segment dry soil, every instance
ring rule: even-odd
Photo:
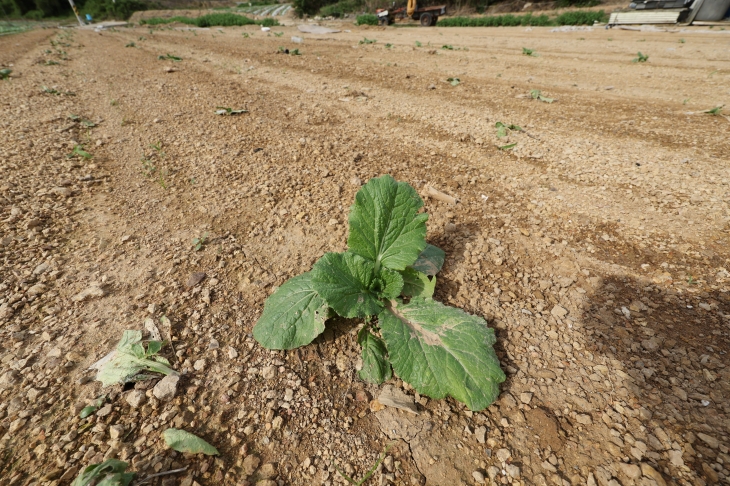
[[[85,466],[113,457],[128,461],[139,478],[187,467],[183,472],[151,478],[149,484],[328,485],[345,483],[335,467],[362,478],[388,444],[393,444],[371,484],[680,485],[727,484],[730,477],[730,367],[730,250],[730,119],[703,112],[730,102],[730,34],[717,28],[667,32],[613,30],[360,28],[341,24],[352,31],[316,37],[285,26],[264,34],[257,26],[205,30],[125,28],[114,31],[42,30],[0,38],[0,64],[13,70],[9,80],[0,81],[0,362],[0,483],[11,485],[67,485]],[[484,317],[497,332],[499,357],[508,376],[498,403],[474,413],[453,400],[429,400],[395,378],[390,383],[417,403],[418,416],[379,404],[380,388],[358,380],[357,321],[334,320],[314,344],[292,352],[270,352],[257,345],[250,334],[267,296],[289,278],[309,269],[322,253],[345,249],[349,206],[361,184],[384,173],[408,182],[423,194],[430,217],[428,240],[446,250],[446,265],[437,282],[436,299]],[[182,375],[172,398],[153,391],[156,380],[103,389],[88,366],[113,350],[124,329],[142,329],[148,317],[173,344],[162,351]],[[222,452],[215,459],[167,450],[159,434],[169,426],[198,433]],[[427,185],[459,199],[454,205],[426,197]],[[83,420],[78,412],[102,395],[101,409]],[[236,116],[215,115],[217,106],[248,110]],[[520,126],[499,139],[495,123]],[[553,103],[532,99],[531,90],[538,90]],[[632,62],[640,50],[649,62]],[[206,238],[197,252],[192,239]]]

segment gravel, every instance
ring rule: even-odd
[[[728,413],[730,303],[728,257],[728,178],[721,160],[730,151],[726,118],[701,115],[699,111],[722,103],[721,83],[722,45],[710,34],[693,33],[685,48],[668,32],[591,32],[584,41],[541,30],[491,29],[469,38],[452,31],[379,31],[376,45],[356,44],[367,32],[357,27],[304,49],[302,56],[276,56],[278,39],[247,27],[196,32],[129,28],[122,31],[39,30],[0,38],[0,64],[14,68],[0,95],[9,114],[0,133],[0,351],[0,445],[16,467],[0,471],[2,484],[30,484],[42,476],[65,485],[90,463],[113,457],[128,461],[141,476],[188,466],[186,472],[159,479],[159,484],[343,484],[335,465],[361,478],[393,441],[375,480],[383,484],[495,484],[724,484],[730,477]],[[452,399],[428,399],[394,377],[387,385],[398,400],[388,404],[380,388],[357,379],[357,321],[333,320],[315,344],[290,352],[259,348],[250,334],[267,296],[287,279],[305,271],[325,252],[345,250],[348,209],[359,186],[383,172],[409,182],[422,194],[430,216],[428,240],[447,251],[434,298],[483,317],[497,330],[499,359],[509,378],[497,403],[483,411],[470,411]],[[164,356],[181,375],[102,389],[86,368],[113,350],[125,329],[143,329],[147,317],[159,324]],[[159,434],[170,426],[190,430],[222,452],[213,458],[180,454],[165,447]],[[641,39],[648,52],[664,52],[664,59],[633,66],[625,55]],[[542,46],[538,59],[521,55],[514,36],[526,36]],[[432,53],[412,46],[429,40],[462,48]],[[523,95],[536,87],[559,101],[539,105]],[[245,107],[249,112],[236,117],[213,116],[215,106]],[[524,130],[497,139],[495,122],[519,124]],[[168,52],[184,58],[166,73],[157,55]],[[78,412],[103,397],[103,407],[83,420]],[[428,186],[459,201],[453,204],[428,196]],[[94,158],[66,157],[80,143]],[[672,93],[692,90],[687,107]],[[457,88],[440,81],[456,74],[463,81]],[[191,242],[207,233],[206,243],[197,251]],[[76,96],[40,92],[41,85]],[[70,113],[95,123],[93,128],[69,117]],[[418,415],[393,407],[406,402]],[[511,151],[496,147],[517,142]]]

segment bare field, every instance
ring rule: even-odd
[[[0,483],[11,485],[68,485],[83,467],[112,457],[126,460],[139,477],[186,467],[184,472],[151,478],[157,485],[345,485],[334,465],[361,478],[389,443],[394,445],[368,484],[681,485],[726,484],[730,479],[730,367],[730,212],[730,33],[705,27],[672,33],[597,29],[555,33],[546,28],[361,28],[320,36],[299,33],[294,27],[274,27],[270,34],[251,28],[131,28],[114,31],[40,30],[0,38],[0,66],[12,69],[11,79],[0,81],[0,289]],[[411,184],[423,195],[430,216],[428,240],[447,251],[434,298],[483,317],[497,330],[498,354],[507,376],[499,401],[484,411],[471,411],[451,399],[429,401],[396,378],[390,381],[417,402],[418,416],[378,403],[380,388],[358,380],[357,320],[336,319],[315,343],[293,352],[270,352],[257,345],[250,334],[267,296],[287,279],[309,269],[323,253],[345,249],[349,208],[361,183],[384,173]],[[104,389],[87,368],[114,348],[123,332],[165,315],[172,324],[160,332],[173,343],[162,352],[182,374],[174,398],[157,398],[153,381]],[[159,434],[169,426],[198,433],[222,452],[215,459],[167,450]],[[425,196],[428,185],[459,199],[453,206]],[[104,394],[103,408],[81,420],[79,411]],[[248,110],[236,116],[215,116],[217,107]],[[519,126],[498,138],[496,123]],[[639,51],[649,56],[648,62],[632,62]],[[532,89],[555,102],[533,100]],[[191,242],[206,235],[199,252]],[[717,116],[704,112],[726,104]]]

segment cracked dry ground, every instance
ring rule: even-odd
[[[186,472],[153,478],[149,484],[328,485],[344,483],[333,464],[361,478],[388,444],[393,443],[371,484],[680,485],[727,484],[730,474],[728,333],[730,329],[728,119],[700,112],[730,101],[730,36],[711,32],[662,33],[613,31],[554,33],[541,29],[363,29],[289,45],[295,29],[287,26],[279,39],[249,27],[193,31],[128,29],[111,32],[41,30],[0,38],[0,63],[13,69],[11,80],[1,81],[0,212],[0,437],[0,483],[11,485],[66,485],[85,466],[113,456],[129,462],[139,478],[187,466]],[[293,352],[271,352],[257,346],[250,333],[268,295],[287,279],[309,269],[321,254],[345,249],[349,205],[361,183],[386,172],[426,193],[427,184],[460,199],[455,206],[425,197],[430,218],[428,240],[447,251],[435,298],[486,318],[498,335],[498,354],[508,377],[499,400],[487,410],[472,412],[453,400],[428,400],[395,378],[390,383],[417,401],[418,415],[378,405],[379,389],[357,379],[356,321],[335,320],[314,344]],[[173,342],[162,351],[182,374],[175,398],[160,401],[151,390],[157,380],[103,390],[88,367],[115,347],[124,329],[141,329],[150,317]],[[222,452],[215,458],[178,454],[166,448],[159,435],[167,427],[183,428],[206,439]],[[104,393],[107,401],[98,412],[82,420],[78,411]],[[493,126],[499,121],[524,128],[498,140]],[[214,116],[217,106],[248,109],[239,116]],[[557,99],[552,105],[529,99],[530,88]],[[303,56],[276,55],[278,45],[301,48]],[[631,64],[637,49],[651,54],[648,64]],[[94,158],[67,157],[78,143]],[[414,47],[416,39],[426,46],[453,45],[455,50]],[[522,45],[536,50],[541,57],[521,56]],[[179,62],[157,60],[167,53],[184,58]],[[362,36],[378,39],[374,45],[357,45]],[[200,252],[190,242],[208,234]],[[459,76],[459,87],[445,82]]]

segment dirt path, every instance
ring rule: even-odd
[[[302,35],[288,26],[280,38],[251,27],[201,30],[40,31],[0,38],[0,62],[13,68],[12,80],[0,82],[0,99],[5,113],[0,134],[0,362],[1,480],[8,485],[68,485],[82,467],[113,457],[128,461],[140,477],[188,466],[185,472],[153,479],[150,484],[343,484],[333,464],[361,478],[388,444],[394,443],[372,484],[593,484],[606,485],[722,484],[730,478],[729,340],[730,120],[702,112],[730,102],[730,35],[718,30],[668,33],[601,30],[555,33],[547,29],[363,29],[324,36]],[[508,376],[499,401],[484,412],[470,412],[457,402],[416,396],[418,416],[370,403],[381,391],[357,379],[357,321],[334,321],[318,342],[294,352],[269,352],[257,346],[250,332],[274,286],[306,270],[325,252],[345,249],[348,211],[359,184],[386,172],[424,192],[427,183],[460,199],[456,206],[426,198],[430,241],[447,251],[435,298],[484,317],[498,331],[498,353]],[[103,390],[88,367],[115,347],[124,329],[139,329],[151,317],[174,345],[163,352],[182,375],[175,397],[166,402],[153,395],[154,381]],[[214,460],[166,450],[159,433],[167,427],[184,428],[205,438],[222,452]],[[81,420],[78,411],[104,394],[107,406]],[[218,106],[247,109],[249,113],[228,117],[213,115]],[[495,122],[522,127],[498,139]],[[535,88],[556,102],[544,103],[530,98]],[[94,158],[68,157],[78,144]],[[647,63],[631,63],[638,50],[650,56]],[[302,56],[278,54],[278,47],[301,50]],[[191,241],[206,235],[205,244],[196,252]],[[305,36],[303,45],[290,42],[291,35]],[[396,378],[391,384],[416,394]],[[157,60],[168,53],[183,61]]]

